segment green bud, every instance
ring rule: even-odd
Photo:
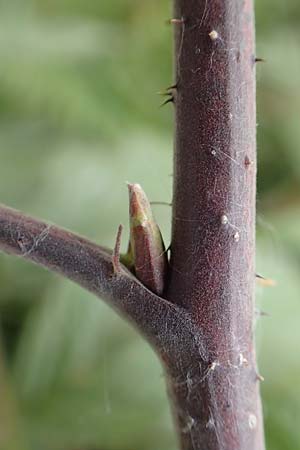
[[[129,196],[130,235],[130,243],[126,259],[122,258],[122,260],[129,268],[133,267],[133,270],[137,278],[148,288],[156,294],[161,295],[165,288],[168,264],[167,256],[160,230],[153,216],[150,204],[144,192],[139,184],[128,184]]]

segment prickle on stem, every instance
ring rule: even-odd
[[[260,285],[265,287],[276,286],[276,281],[269,278],[266,278],[256,273],[255,276],[256,276],[256,280]]]

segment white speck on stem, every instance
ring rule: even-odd
[[[226,215],[222,215],[221,218],[221,224],[223,225],[227,225],[229,222],[228,217]]]
[[[239,355],[239,366],[248,365],[248,361],[241,352]]]
[[[240,240],[240,236],[239,232],[236,232],[234,235],[234,241],[237,242]]]
[[[248,422],[250,429],[255,429],[257,425],[257,419],[255,415],[251,413],[248,418]]]
[[[190,432],[193,427],[195,423],[195,420],[190,416],[188,416],[188,418],[187,422],[185,426],[182,430],[183,433],[187,433]]]
[[[219,37],[219,35],[217,31],[216,30],[212,30],[209,34],[210,39],[213,41],[217,40]]]
[[[215,425],[214,421],[212,417],[211,416],[206,424],[206,428],[209,429],[214,429]]]

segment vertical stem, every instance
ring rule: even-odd
[[[264,444],[259,386],[253,338],[254,298],[256,140],[254,27],[253,0],[175,0],[175,18],[180,20],[173,23],[175,29],[176,93],[175,99],[176,121],[171,270],[168,297],[188,310],[205,339],[206,345],[205,353],[199,354],[199,360],[191,362],[184,384],[168,381],[180,437],[182,450],[263,450]]]

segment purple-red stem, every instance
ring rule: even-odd
[[[263,450],[264,442],[258,377],[253,336],[254,316],[256,139],[254,24],[253,5],[251,0],[175,0],[175,48],[176,76],[175,115],[176,119],[171,267],[170,283],[167,298],[186,309],[205,339],[205,352],[190,362],[190,368],[182,377],[181,384],[170,378],[169,389],[183,450]]]

